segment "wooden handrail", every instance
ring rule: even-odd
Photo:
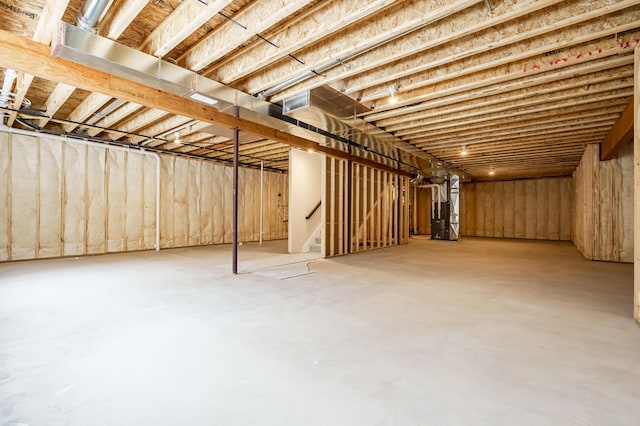
[[[322,202],[320,201],[312,210],[306,217],[306,220],[309,220],[315,213],[319,208],[320,207]]]

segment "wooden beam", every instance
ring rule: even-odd
[[[264,0],[253,3],[234,16],[234,20],[247,26],[247,30],[229,22],[213,31],[179,58],[178,62],[187,68],[195,71],[199,71],[222,57],[255,36],[255,34],[260,34],[310,3],[310,0],[289,0],[285,2],[281,0]]]
[[[140,0],[124,0],[124,4],[119,7],[109,21],[104,23],[104,27],[103,31],[107,33],[109,38],[116,39],[120,36],[138,14],[141,9],[148,3],[148,0],[138,1]],[[85,120],[108,102],[110,98],[92,92],[79,106],[68,116],[68,120],[81,122]],[[78,125],[66,124],[62,126],[67,132],[72,131]],[[56,111],[52,111],[49,115],[54,115]],[[89,132],[96,132],[95,128]]]
[[[311,140],[257,123],[220,112],[216,108],[154,88],[56,57],[51,57],[48,46],[0,29],[0,66],[21,71],[28,70],[39,77],[60,83],[74,85],[79,88],[97,93],[108,98],[114,97],[171,113],[230,128],[238,128],[254,135],[304,149],[313,149],[333,157],[350,160],[379,169],[402,175],[411,174],[379,163],[318,144]],[[26,53],[22,55],[15,55],[18,50]]]
[[[613,159],[624,145],[633,139],[634,119],[634,99],[632,96],[623,111],[600,146],[600,157],[602,161]]]
[[[232,2],[231,0],[218,0],[209,2],[205,5],[196,1],[184,1],[163,21],[159,24],[140,46],[141,51],[160,57],[164,56],[195,31]]]
[[[109,14],[99,26],[98,33],[113,40],[117,40],[142,10],[149,2],[149,0],[122,0],[116,4],[111,9],[115,12]]]
[[[55,26],[62,17],[68,6],[69,0],[48,0],[45,5],[39,19],[38,24],[34,33],[33,40],[42,43],[46,45],[50,44]],[[20,108],[35,77],[26,70],[18,75],[16,88],[17,92],[13,103],[16,110]],[[17,116],[16,112],[13,112],[8,115],[7,126],[11,127]],[[20,53],[20,50],[15,51]]]

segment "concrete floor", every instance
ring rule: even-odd
[[[632,265],[584,261],[571,244],[478,239],[450,243],[414,238],[409,245],[308,264],[309,255],[285,256],[285,242],[241,246],[241,270],[251,271],[234,277],[229,272],[229,246],[221,246],[0,265],[0,425],[520,425],[637,425],[640,421],[640,329],[632,320]]]

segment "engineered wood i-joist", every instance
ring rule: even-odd
[[[98,33],[114,40],[118,39],[127,28],[149,2],[151,0],[124,0],[118,4],[118,7],[113,14],[100,23]]]
[[[622,48],[595,55],[581,57],[575,64],[568,62],[555,65],[552,73],[550,69],[540,69],[525,73],[521,69],[514,71],[498,68],[485,75],[460,78],[447,82],[435,84],[427,87],[422,91],[411,96],[414,105],[386,111],[384,107],[376,109],[380,111],[367,116],[367,121],[374,121],[379,118],[386,118],[422,110],[422,102],[444,97],[448,97],[462,93],[472,99],[476,96],[501,93],[516,89],[521,89],[539,85],[568,77],[575,74],[586,74],[607,68],[613,63],[619,66],[623,66],[632,63],[632,58],[628,55],[609,60],[605,57],[621,53]],[[395,105],[402,106],[401,101]],[[485,90],[476,90],[482,88]]]
[[[413,2],[393,5],[376,15],[375,19],[368,20],[348,31],[342,32],[298,53],[306,64],[301,67],[297,64],[293,70],[291,61],[281,61],[260,73],[254,78],[238,82],[239,86],[249,93],[257,93],[290,78],[294,74],[310,71],[321,67],[327,62],[331,63],[338,58],[349,57],[351,52],[375,46],[385,40],[453,14],[481,1],[482,0],[458,0],[452,1],[435,0],[426,2]],[[273,100],[281,100],[276,96]]]
[[[154,30],[145,40],[140,47],[141,50],[152,55],[161,57],[170,51],[197,29],[207,22],[215,15],[232,2],[229,0],[219,0],[215,1],[207,2],[205,6],[197,2],[185,1],[179,4],[171,14],[159,25]]]
[[[337,33],[344,28],[393,3],[393,0],[362,0],[358,2],[347,1],[337,2],[323,2],[304,16],[269,37],[270,41],[279,47],[275,49],[271,45],[260,43],[251,46],[246,52],[233,56],[212,71],[211,77],[226,84],[230,83],[283,58],[289,54],[298,51],[306,45],[311,44],[333,33]]]
[[[478,75],[482,73],[499,69],[509,70],[546,71],[547,64],[552,63],[556,66],[574,63],[581,53],[597,51],[601,54],[600,49],[619,50],[609,43],[602,45],[602,39],[637,28],[637,22],[640,18],[640,10],[628,9],[608,17],[612,26],[603,29],[601,21],[587,22],[561,29],[553,33],[537,36],[530,40],[519,41],[516,45],[490,50],[480,48],[477,54],[468,58],[451,62],[451,48],[442,52],[443,61],[424,64],[424,60],[417,61],[414,57],[401,62],[397,67],[402,70],[398,75],[393,75],[393,69],[385,70],[389,76],[385,83],[374,85],[367,84],[353,88],[362,92],[362,102],[371,102],[387,96],[383,90],[390,80],[402,88],[398,96],[402,105],[405,91],[407,99],[414,99],[420,88],[451,79],[471,75]],[[407,72],[405,66],[406,61],[416,62],[413,72]],[[625,40],[635,40],[638,35],[632,32]],[[561,52],[546,56],[548,52]],[[546,66],[537,67],[542,63]]]
[[[323,72],[322,78],[314,78],[307,83],[299,84],[283,92],[278,96],[285,98],[289,95],[324,84],[340,84],[345,91],[353,96],[357,94],[361,88],[354,81],[368,79],[364,76],[370,75],[372,84],[375,80],[374,76],[379,74],[391,64],[401,62],[404,58],[417,57],[424,57],[426,51],[443,45],[447,43],[465,45],[460,39],[507,22],[514,20],[559,3],[559,0],[538,1],[514,7],[507,2],[495,5],[490,13],[486,13],[486,5],[482,3],[477,3],[451,16],[414,31],[409,35],[395,39],[377,48],[349,60],[348,67],[337,67]],[[459,59],[460,53],[451,56]]]
[[[234,16],[234,20],[241,23],[246,21],[248,28],[244,29],[230,22],[213,31],[177,60],[187,68],[196,71],[200,71],[209,64],[219,59],[257,34],[261,33],[300,9],[307,5],[312,0],[290,0],[286,2],[279,0],[266,0],[259,2],[255,2]]]
[[[526,43],[530,45],[544,46],[544,42],[536,43],[537,39],[549,33],[565,31],[568,26],[579,35],[590,30],[581,28],[582,23],[601,15],[618,11],[637,4],[637,0],[629,0],[625,2],[609,0],[609,4],[595,4],[589,0],[584,0],[577,2],[562,2],[552,8],[546,8],[540,13],[531,13],[544,7],[542,2],[534,2],[526,7],[515,6],[508,16],[520,16],[525,9],[531,11],[528,15],[518,19],[517,24],[495,25],[460,39],[450,34],[451,23],[446,22],[445,30],[438,28],[431,28],[432,33],[439,30],[442,37],[438,40],[442,45],[432,49],[434,43],[425,43],[420,56],[415,52],[402,52],[402,57],[396,57],[397,62],[348,80],[346,93],[359,92],[368,87],[379,87],[392,81],[398,81],[403,78],[473,56],[491,51],[491,59],[496,60],[499,54],[498,49],[507,50],[509,55],[516,51],[523,51],[517,47],[517,43]],[[459,25],[463,20],[457,15],[455,22]],[[493,12],[489,21],[498,21]],[[572,38],[570,34],[566,34],[567,37],[559,37],[568,40]],[[504,10],[504,7],[499,7],[495,10]],[[424,56],[429,57],[428,61],[424,61]]]
[[[531,88],[517,89],[495,95],[489,95],[465,100],[458,97],[440,99],[421,103],[422,111],[414,112],[401,116],[378,120],[377,124],[394,133],[400,130],[424,126],[430,118],[441,117],[450,114],[464,117],[481,115],[493,111],[504,111],[510,108],[524,105],[523,100],[531,101],[535,104],[544,103],[546,98],[550,95],[557,95],[566,92],[567,99],[572,98],[571,93],[587,91],[593,86],[598,88],[600,84],[618,80],[623,80],[633,76],[633,67],[626,58],[627,65],[617,66],[617,62],[612,64],[613,68],[592,73],[572,75],[567,78],[542,84]]]
[[[147,107],[160,109],[170,113],[183,115],[193,119],[230,128],[237,127],[249,133],[269,139],[305,149],[312,149],[334,157],[346,159],[380,169],[402,174],[407,174],[370,160],[320,145],[307,139],[224,113],[200,103],[123,79],[115,76],[58,58],[51,57],[48,47],[0,29],[0,66],[21,70],[29,70],[43,78],[71,85],[108,96],[138,103]],[[14,55],[17,50],[27,51],[29,55]]]
[[[475,100],[482,99],[496,100],[498,104],[504,100],[508,101],[521,99],[523,95],[553,93],[562,89],[555,87],[557,83],[571,88],[571,79],[581,76],[586,76],[596,73],[609,72],[610,69],[629,66],[633,64],[633,58],[627,55],[616,57],[609,57],[601,58],[593,56],[591,61],[576,64],[568,69],[555,69],[551,72],[538,75],[530,75],[520,72],[513,74],[511,78],[503,78],[499,76],[486,80],[470,78],[464,78],[437,84],[425,89],[423,93],[414,105],[407,105],[402,108],[393,108],[381,105],[371,112],[365,115],[367,121],[373,121],[380,125],[388,125],[421,118],[423,114],[427,114],[432,108],[447,106],[454,103],[468,103],[473,106]],[[531,91],[532,87],[539,88]],[[509,92],[507,97],[502,95]]]

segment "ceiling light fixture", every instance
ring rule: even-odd
[[[494,167],[491,167],[488,173],[490,175],[494,175],[495,173],[494,169],[492,168]]]
[[[467,149],[467,145],[462,145],[461,148],[461,156],[466,156],[468,153]]]
[[[203,94],[196,92],[193,93],[189,95],[189,97],[194,100],[210,105],[214,105],[218,103],[218,100],[212,98]]]
[[[397,92],[397,88],[396,84],[391,85],[388,90],[390,95],[389,102],[391,104],[395,104],[397,101],[395,94]]]
[[[178,131],[179,132],[175,132],[175,143],[178,144],[182,144],[181,140],[180,139],[180,132]]]

